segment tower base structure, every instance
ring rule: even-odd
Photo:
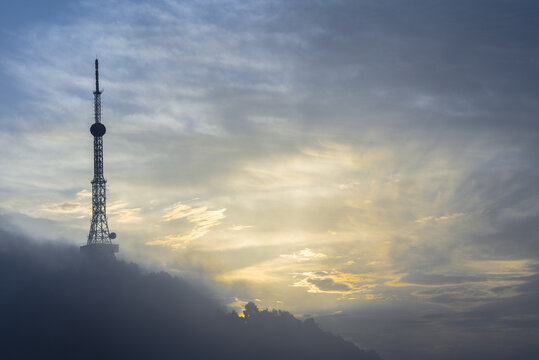
[[[81,254],[93,256],[105,256],[110,255],[114,256],[114,252],[115,253],[119,252],[119,245],[110,243],[95,243],[97,244],[92,244],[81,246],[80,249]]]

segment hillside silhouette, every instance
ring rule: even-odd
[[[286,311],[274,310],[259,310],[254,303],[247,303],[242,315],[228,311],[202,291],[185,281],[163,272],[146,274],[135,265],[119,261],[102,261],[80,257],[77,248],[59,244],[35,243],[21,236],[0,230],[0,330],[0,359],[241,359],[340,359],[373,360],[380,359],[377,353],[364,351],[339,337],[321,330],[312,319],[300,321]]]

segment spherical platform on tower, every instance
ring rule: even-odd
[[[91,125],[90,130],[91,134],[95,137],[99,137],[104,135],[106,132],[106,127],[101,123],[95,123]]]

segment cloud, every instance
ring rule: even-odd
[[[88,199],[84,193],[80,192],[76,194],[76,199],[68,200],[60,202],[52,202],[43,204],[37,209],[28,209],[27,214],[31,216],[55,220],[64,220],[69,218],[73,219],[74,218],[80,219],[89,218],[91,215],[91,200]]]
[[[333,279],[329,278],[319,279],[315,279],[311,278],[307,281],[311,284],[315,285],[316,289],[321,292],[346,292],[350,291],[350,287],[347,285],[343,283],[335,283]]]
[[[231,227],[229,227],[229,230],[236,231],[240,231],[253,228],[253,226],[249,225],[235,225]]]
[[[87,189],[83,189],[76,194],[77,199],[82,199],[86,198],[88,199],[92,197],[92,192]]]
[[[30,211],[30,214],[42,217],[56,219],[64,218],[70,216],[79,219],[91,218],[91,192],[85,189],[78,192],[75,200],[70,200],[57,203],[50,203],[42,205],[38,211]],[[143,219],[138,215],[142,212],[142,208],[128,208],[129,204],[126,202],[117,201],[108,203],[107,210],[107,215],[112,221],[116,221],[120,223],[136,223],[141,221]]]
[[[295,278],[302,278],[291,286],[296,287],[305,287],[309,293],[331,293],[343,295],[349,295],[357,293],[364,293],[362,294],[372,293],[373,289],[378,285],[371,283],[368,278],[357,274],[340,272],[340,271],[333,270],[330,271],[306,272],[295,274]]]
[[[299,261],[309,261],[315,259],[322,259],[327,258],[327,255],[322,253],[317,253],[308,248],[306,248],[296,252],[295,252],[291,254],[286,254],[280,255],[280,257],[293,259]]]
[[[484,277],[474,276],[449,276],[441,274],[408,274],[401,278],[401,282],[408,283],[423,285],[437,285],[454,284],[472,282],[483,282],[488,279]]]
[[[42,209],[54,213],[58,213],[67,214],[79,212],[82,210],[87,210],[82,208],[80,203],[76,202],[73,202],[65,201],[63,202],[44,205],[43,204]]]
[[[431,222],[439,222],[451,220],[458,218],[465,215],[464,213],[452,213],[454,214],[439,216],[440,217],[431,216],[427,216],[418,219],[414,221],[421,224]]]
[[[119,223],[137,223],[143,220],[140,214],[142,212],[142,208],[127,208],[128,204],[121,202],[113,202],[108,207],[107,212],[110,218]]]
[[[194,223],[194,227],[189,232],[181,234],[173,234],[167,235],[162,239],[158,239],[146,242],[146,245],[154,245],[167,246],[176,249],[185,246],[192,241],[200,238],[207,234],[211,228],[220,224],[222,219],[226,218],[225,213],[226,209],[224,208],[217,210],[210,210],[206,207],[202,207],[194,208],[188,205],[178,202],[166,209],[162,219],[167,222],[186,218],[190,223]]]

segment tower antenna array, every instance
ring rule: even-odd
[[[94,107],[94,124],[91,125],[90,131],[94,138],[94,176],[91,182],[92,186],[92,218],[87,244],[81,247],[81,252],[114,256],[114,253],[119,251],[119,246],[111,241],[116,238],[116,234],[109,231],[106,212],[106,181],[103,174],[103,137],[107,130],[101,121],[101,96],[102,92],[99,88],[98,58],[95,61],[95,76]]]

